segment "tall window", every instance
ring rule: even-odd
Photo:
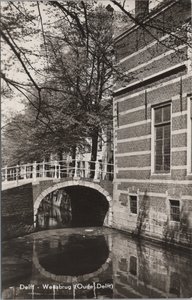
[[[130,212],[134,214],[137,214],[137,195],[129,195],[130,203]]]
[[[171,221],[175,221],[179,222],[180,220],[180,201],[178,200],[170,200],[170,219]]]
[[[168,104],[167,105],[161,106],[154,109],[154,116],[155,138],[155,172],[160,172],[165,173],[170,171],[170,157],[171,129],[171,106],[172,105]]]
[[[137,258],[135,256],[131,256],[130,258],[129,271],[131,274],[136,276],[137,274]]]

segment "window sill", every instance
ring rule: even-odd
[[[162,179],[160,178],[164,179],[166,178],[167,179],[171,179],[171,173],[152,173],[150,177],[152,179],[156,179],[154,178]]]
[[[177,228],[180,227],[180,221],[169,220],[169,224],[173,226],[177,225]]]
[[[188,173],[186,176],[186,179],[190,179],[188,180],[192,179],[192,173]]]
[[[129,276],[130,276],[134,279],[138,279],[137,274],[136,275],[132,274],[130,270],[129,271]]]
[[[131,212],[130,211],[129,216],[133,217],[137,217],[139,215]]]

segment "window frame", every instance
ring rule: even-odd
[[[191,118],[192,112],[192,97],[188,97],[187,100],[187,118],[187,173],[188,175],[192,175],[192,116]]]
[[[151,107],[151,175],[170,175],[171,173],[171,163],[172,155],[171,151],[172,145],[172,104],[171,100],[165,102],[157,104]],[[158,125],[155,126],[155,110],[162,107],[166,107],[164,106],[170,106],[170,121],[165,123],[169,123],[170,125],[170,168],[168,171],[162,170],[163,171],[159,170],[159,171],[155,169],[155,163],[156,153],[155,149],[156,133],[156,127],[158,127]]]
[[[129,213],[134,216],[138,216],[139,204],[138,206],[139,202],[139,199],[138,194],[134,193],[129,193],[128,195],[129,209]],[[137,206],[137,213],[132,212],[131,209],[131,198],[132,196],[136,197],[137,204],[136,208]]]
[[[170,198],[168,199],[169,203],[169,218],[170,222],[171,222],[175,223],[180,224],[181,218],[181,203],[180,199]],[[179,220],[172,220],[171,217],[171,201],[178,201],[179,203]]]
[[[131,276],[137,277],[138,273],[138,258],[134,255],[130,255],[129,260],[129,266],[128,269],[130,275],[131,273]],[[133,272],[133,269],[131,269],[131,258],[134,258],[135,260],[134,264],[136,262],[135,266],[136,266],[135,272],[136,271],[135,273],[137,274],[133,274],[132,270]]]

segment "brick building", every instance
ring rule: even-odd
[[[134,233],[144,235],[156,239],[187,245],[192,245],[192,96],[192,73],[190,39],[191,0],[164,0],[150,12],[148,11],[149,5],[148,0],[136,0],[135,13],[137,24],[132,24],[130,28],[116,38],[115,43],[118,64],[127,75],[127,79],[118,83],[114,89],[114,157],[115,165],[113,217],[113,227]]]

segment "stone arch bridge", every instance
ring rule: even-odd
[[[54,180],[40,181],[36,183],[33,183],[33,197],[34,217],[35,217],[37,213],[40,204],[43,199],[50,193],[63,188],[74,187],[86,187],[90,189],[92,189],[98,192],[105,197],[105,198],[108,202],[109,206],[109,209],[107,213],[104,221],[104,225],[106,226],[110,226],[112,222],[112,190],[113,190],[112,186],[112,182],[105,180],[100,180],[96,181],[89,179],[89,180],[85,178],[62,178],[58,180]]]
[[[79,188],[88,189],[98,194],[106,200],[108,204],[108,210],[105,216],[103,225],[107,226],[111,226],[112,222],[112,193],[113,189],[112,185],[113,173],[113,166],[110,164],[101,165],[101,162],[94,162],[94,173],[90,169],[90,165],[93,166],[93,163],[82,161],[76,161],[72,164],[66,161],[58,162],[54,161],[54,162],[45,163],[45,162],[37,164],[38,163],[23,165],[2,169],[2,213],[3,217],[7,217],[14,213],[12,209],[14,205],[14,212],[15,219],[18,214],[18,219],[19,221],[22,210],[22,215],[33,213],[33,227],[35,223],[35,217],[42,201],[46,196],[55,191],[68,188]]]

